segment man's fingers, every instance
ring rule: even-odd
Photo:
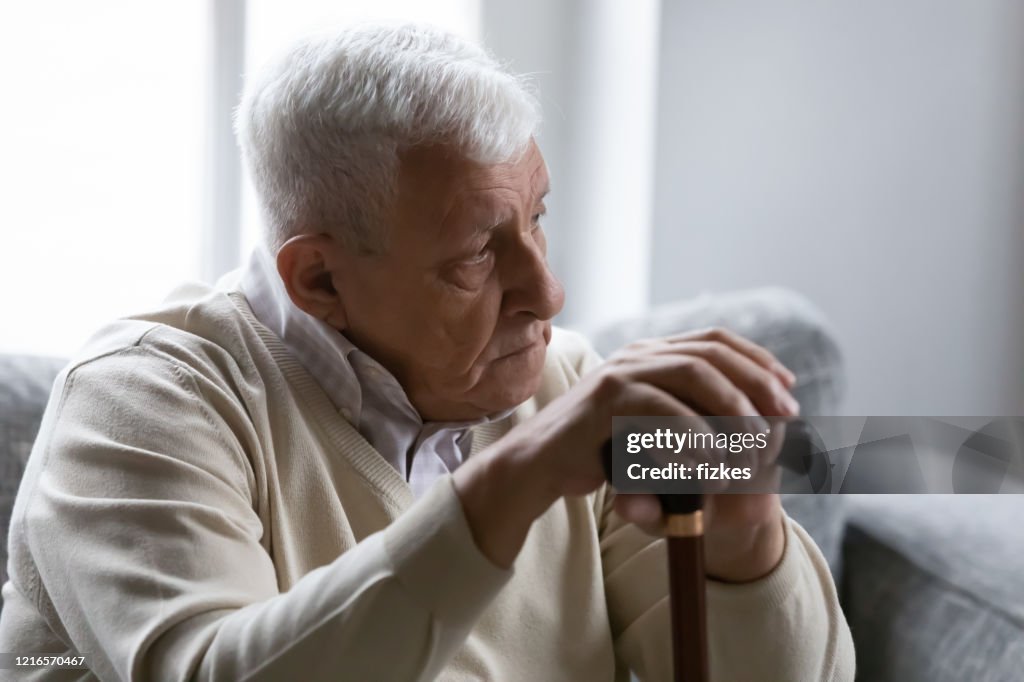
[[[748,357],[754,362],[777,375],[787,388],[791,388],[796,382],[796,377],[791,371],[778,361],[772,353],[761,346],[725,328],[713,327],[713,328],[667,337],[666,341],[674,343],[699,340],[720,342],[731,347],[738,352]]]
[[[770,420],[771,426],[771,431],[767,440],[767,447],[762,450],[762,461],[766,463],[773,464],[777,459],[785,442],[786,430],[786,421],[781,419]]]
[[[691,406],[683,402],[677,397],[654,385],[640,381],[631,383],[615,406],[614,411],[616,416],[661,417],[670,417],[678,419],[690,432],[714,434],[714,430]],[[712,449],[694,446],[686,449],[686,456],[693,467],[701,462],[717,467],[720,460],[719,454]],[[677,460],[671,457],[661,458],[655,455],[653,459],[656,464],[664,465]]]
[[[629,370],[633,380],[647,383],[666,391],[702,414],[720,416],[746,416],[759,414],[758,410],[744,392],[733,383],[725,373],[704,358],[695,355],[667,353],[637,360]]]
[[[664,521],[660,501],[655,495],[645,494],[625,494],[617,493],[614,502],[614,506],[616,513],[625,520],[638,526],[650,535],[659,536],[663,534]]]
[[[666,345],[664,352],[674,352],[673,349],[703,358],[720,370],[741,390],[751,399],[755,407],[761,415],[784,416],[796,416],[799,412],[799,406],[777,374],[766,369],[732,347],[721,342],[700,340]]]
[[[690,418],[698,418],[698,414],[690,405],[668,390],[653,382],[647,382],[641,379],[629,381],[622,390],[615,402],[614,411],[615,416],[685,417]]]

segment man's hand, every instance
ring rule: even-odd
[[[511,566],[533,521],[561,496],[588,494],[605,482],[600,455],[601,446],[611,435],[612,416],[795,416],[800,409],[789,392],[796,378],[766,350],[728,331],[717,329],[634,343],[618,353],[568,391],[455,472],[455,484],[480,551],[500,566]],[[764,494],[740,495],[708,495],[705,505],[705,543],[707,571],[712,578],[736,582],[754,580],[768,573],[781,559],[785,540],[779,496]],[[656,533],[663,518],[657,498],[650,495],[619,495],[615,502],[616,511],[624,518]]]

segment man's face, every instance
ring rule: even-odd
[[[540,224],[549,182],[544,160],[535,142],[517,163],[480,166],[442,147],[419,148],[401,156],[395,222],[390,227],[388,248],[383,255],[348,255],[331,275],[344,305],[345,335],[396,375],[419,413],[427,420],[459,420],[475,418],[516,406],[537,391],[551,330],[550,320],[563,306],[564,292],[546,263],[546,240]]]

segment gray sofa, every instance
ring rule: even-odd
[[[998,682],[1024,679],[1024,497],[862,497],[790,496],[783,501],[789,513],[807,529],[823,549],[837,580],[857,649],[858,679],[882,682]],[[799,376],[795,393],[806,415],[832,414],[838,409],[843,377],[839,349],[822,316],[803,299],[784,290],[765,289],[722,296],[708,296],[655,310],[647,315],[598,330],[585,330],[605,355],[632,340],[710,326],[727,326],[769,348]],[[6,581],[6,533],[13,499],[55,375],[63,365],[62,360],[24,356],[0,356],[0,576]]]

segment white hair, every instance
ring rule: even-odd
[[[540,107],[527,81],[510,73],[481,47],[446,31],[423,25],[368,24],[303,39],[260,71],[246,86],[235,120],[236,134],[257,191],[265,227],[265,240],[273,252],[294,235],[313,231],[337,234],[349,247],[372,253],[383,250],[397,183],[398,157],[402,150],[422,144],[448,144],[476,163],[493,164],[516,160],[527,147],[540,124]]]

